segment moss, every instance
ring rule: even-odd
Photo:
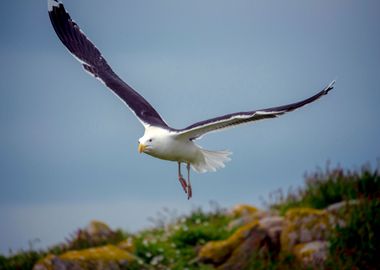
[[[303,258],[308,257],[313,253],[313,249],[309,249],[305,250],[305,246],[309,243],[300,243],[302,244],[297,244],[294,248],[294,254],[301,259],[305,259]]]
[[[255,213],[259,210],[255,207],[250,205],[244,204],[237,204],[232,210],[232,216],[237,217],[245,216],[246,215],[250,215]]]
[[[259,225],[258,221],[256,220],[240,228],[232,235],[228,239],[224,240],[216,241],[212,241],[203,246],[199,253],[199,258],[203,261],[208,262],[212,262],[216,264],[220,263],[226,259],[233,251],[234,249],[242,243],[244,239],[246,239],[251,229]]]
[[[135,256],[113,245],[107,245],[101,247],[72,251],[67,252],[59,256],[53,255],[49,255],[37,262],[35,269],[51,270],[64,267],[64,269],[119,269],[119,267],[131,269],[140,269],[135,267],[138,263]]]
[[[291,209],[286,213],[285,217],[288,219],[297,219],[304,216],[313,215],[323,216],[325,212],[324,210],[320,210],[311,208],[293,208],[295,209]]]
[[[266,232],[258,226],[254,226],[247,230],[244,234],[244,240],[240,242],[237,246],[233,248],[231,254],[226,261],[217,268],[218,270],[245,269],[250,265],[251,258],[256,255],[260,255],[256,258],[264,260],[267,258],[269,259],[274,251],[273,249],[270,249],[271,243],[268,237]]]
[[[70,251],[60,256],[61,260],[78,260],[83,261],[88,260],[92,260],[115,261],[122,261],[126,260],[128,261],[132,261],[136,258],[132,254],[112,245],[109,245],[101,247],[93,248],[77,251]]]

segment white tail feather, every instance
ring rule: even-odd
[[[225,167],[225,163],[231,160],[229,157],[232,153],[228,151],[213,151],[202,149],[200,147],[201,154],[202,152],[203,157],[202,161],[198,161],[197,163],[191,163],[192,167],[196,172],[201,173],[207,172],[210,171],[215,171],[218,169],[223,168]]]

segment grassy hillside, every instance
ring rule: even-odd
[[[346,221],[344,226],[336,225],[334,232],[329,239],[329,246],[328,259],[317,269],[377,269],[380,264],[380,180],[379,169],[372,169],[368,166],[363,166],[360,170],[352,171],[339,168],[320,170],[306,176],[304,186],[288,193],[278,192],[272,194],[269,199],[268,208],[285,216],[291,209],[302,207],[318,209],[323,209],[334,203],[351,200],[358,202],[345,209],[343,214]],[[94,247],[104,246],[108,244],[115,246],[133,255],[135,259],[127,265],[118,265],[119,269],[214,269],[212,265],[206,264],[197,259],[199,251],[207,242],[226,239],[235,233],[238,228],[232,229],[229,225],[235,217],[227,210],[214,205],[213,210],[205,213],[202,209],[195,209],[188,215],[178,217],[170,215],[170,211],[166,212],[166,218],[154,220],[156,225],[153,229],[147,229],[134,234],[118,230],[104,236],[95,237],[82,230],[78,230],[67,242],[45,250],[22,251],[7,257],[0,255],[0,269],[32,269],[36,262],[48,255],[60,255],[72,250],[82,250]],[[275,256],[267,256],[255,255],[247,269],[306,269],[304,265],[298,264],[293,255],[283,252]]]

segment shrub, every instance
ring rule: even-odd
[[[346,200],[368,198],[380,198],[380,181],[379,168],[373,171],[369,165],[362,167],[361,171],[357,172],[343,169],[338,167],[331,170],[327,167],[325,171],[319,170],[312,174],[305,176],[305,186],[296,190],[290,190],[285,196],[282,191],[272,194],[272,200],[275,200],[269,205],[273,209],[278,209],[283,215],[289,208],[300,207],[308,207],[320,209],[324,208],[334,203]]]
[[[44,252],[32,251],[21,251],[17,253],[17,254],[6,257],[0,255],[0,269],[5,270],[17,270],[32,269],[35,263],[46,254],[42,253]]]

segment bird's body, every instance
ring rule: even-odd
[[[181,139],[175,132],[159,127],[150,126],[145,129],[144,136],[140,138],[139,143],[140,145],[144,145],[144,149],[143,152],[154,157],[159,158],[164,160],[175,161],[186,163],[193,163],[196,161],[196,157],[200,155],[198,148],[193,141]]]
[[[277,107],[251,111],[233,113],[198,122],[182,129],[176,129],[169,126],[147,100],[126,83],[114,72],[100,52],[79,27],[70,17],[62,3],[57,0],[48,0],[48,9],[50,18],[55,31],[62,42],[74,57],[79,60],[85,70],[102,82],[128,106],[145,128],[145,133],[139,140],[138,150],[154,157],[165,160],[178,162],[178,178],[184,190],[188,195],[189,199],[192,195],[190,180],[190,166],[197,172],[215,171],[225,166],[225,162],[229,161],[230,151],[214,151],[206,150],[197,145],[195,141],[208,133],[263,119],[273,118],[301,107],[318,99],[333,89],[334,81],[316,94],[304,100],[290,104]],[[187,167],[187,182],[181,174],[181,163],[185,163]]]
[[[140,151],[157,158],[170,161],[174,161],[182,163],[190,164],[195,171],[200,172],[215,171],[224,166],[224,162],[230,160],[228,157],[231,153],[227,151],[211,151],[203,149],[192,140],[191,140],[186,136],[182,136],[175,131],[173,131],[159,127],[150,126],[145,128],[144,136],[139,139]],[[143,149],[141,149],[143,145]]]

